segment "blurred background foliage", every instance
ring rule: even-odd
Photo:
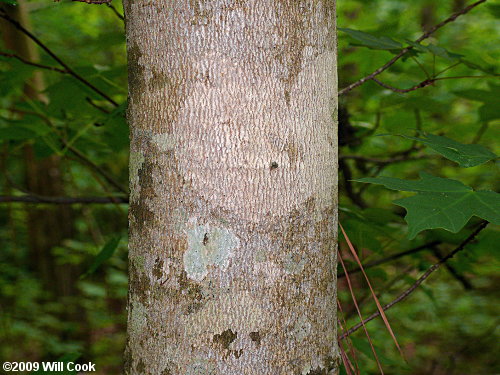
[[[99,374],[120,374],[126,332],[127,250],[128,130],[125,120],[127,92],[126,53],[121,1],[113,0],[112,7],[67,1],[32,0],[10,7],[16,1],[2,0],[0,4],[8,18],[19,21],[67,66],[61,66],[47,52],[37,47],[4,17],[0,25],[0,194],[5,198],[0,203],[0,361],[52,361],[70,353],[80,353],[80,359],[96,363]],[[352,181],[364,177],[386,176],[416,180],[422,171],[459,181],[478,190],[498,189],[498,162],[493,161],[465,169],[411,139],[376,134],[415,135],[415,130],[442,135],[462,143],[477,143],[497,152],[500,114],[500,86],[497,75],[500,3],[489,0],[435,32],[422,45],[420,53],[410,53],[377,77],[384,85],[401,89],[411,88],[445,70],[439,77],[463,77],[439,80],[405,94],[370,81],[340,96],[340,220],[365,265],[414,248],[412,253],[367,269],[367,273],[383,305],[411,286],[422,273],[466,238],[481,221],[475,217],[456,234],[441,229],[425,230],[409,241],[404,209],[390,202],[412,194]],[[402,360],[381,319],[366,324],[385,374],[491,374],[500,372],[498,318],[498,260],[499,228],[490,224],[462,251],[421,285],[412,295],[386,312],[408,362]],[[470,4],[463,0],[338,0],[339,52],[339,85],[341,89],[387,63],[400,48],[455,12]],[[350,360],[357,364],[360,374],[378,374],[378,367],[362,329],[351,335],[353,351],[343,339]],[[359,322],[343,272],[339,267],[339,297],[346,322],[340,325],[347,328]],[[349,274],[364,317],[377,310],[360,273]],[[107,204],[96,203],[60,204],[8,202],[7,196],[48,202],[50,197],[89,197],[92,202],[106,200]],[[349,270],[357,267],[342,239],[339,246]],[[14,56],[45,66],[28,65]]]

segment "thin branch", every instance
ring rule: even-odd
[[[387,310],[404,299],[413,292],[435,271],[443,264],[465,248],[467,244],[473,241],[478,234],[489,224],[487,221],[483,221],[461,244],[438,262],[432,266],[411,286],[395,299],[383,307],[383,311]],[[360,328],[365,326],[366,323],[374,319],[380,315],[380,311],[377,311],[368,317],[368,318],[352,327],[347,331],[340,335],[338,339],[342,340],[356,331]]]
[[[109,7],[115,14],[120,20],[125,21],[125,19],[123,15],[119,12],[118,11],[111,3],[111,2],[105,4]]]
[[[112,10],[118,18],[119,18],[123,21],[125,21],[125,19],[123,15],[119,13],[117,9],[111,4],[112,0],[71,0],[74,2],[81,2],[89,4],[99,5],[104,4]],[[55,2],[59,2],[61,0],[54,0]]]
[[[406,93],[422,88],[426,87],[435,83],[436,81],[452,79],[475,78],[480,78],[497,77],[497,75],[486,75],[481,76],[464,76],[442,77],[438,77],[430,79],[427,79],[416,85],[407,89],[403,89],[394,87],[384,83],[373,77],[372,80],[381,86],[394,92],[401,93]]]
[[[462,284],[463,288],[467,290],[472,290],[473,286],[469,280],[463,275],[458,272],[451,264],[445,262],[444,266],[455,279]],[[436,247],[432,249],[432,250],[435,256],[438,260],[442,260],[443,256],[442,252]]]
[[[83,2],[89,4],[107,4],[111,3],[112,0],[71,0],[74,2]],[[59,2],[61,0],[54,0],[55,2]]]
[[[342,174],[344,182],[344,187],[347,195],[351,200],[355,204],[360,208],[364,209],[368,207],[366,203],[360,194],[356,194],[353,187],[351,182],[352,178],[352,172],[348,164],[344,159],[340,158],[338,159],[339,170],[343,173]]]
[[[402,89],[394,87],[384,83],[379,80],[375,78],[371,79],[379,85],[385,88],[398,93],[406,93],[422,88],[426,87],[433,84],[436,80],[437,79],[427,79],[423,81],[416,85],[406,89]]]
[[[365,270],[379,265],[384,264],[389,262],[411,254],[417,253],[421,251],[426,249],[430,249],[442,243],[441,241],[435,240],[417,247],[404,251],[396,253],[386,257],[363,264],[363,267]],[[361,272],[361,268],[358,267],[348,271],[349,274],[353,274]],[[342,278],[346,275],[343,273],[338,274],[338,278]]]
[[[102,112],[106,114],[110,114],[111,112],[108,110],[100,106],[95,103],[94,102],[90,97],[86,97],[86,101],[92,106]]]
[[[53,71],[64,74],[70,73],[66,70],[51,66],[41,64],[30,61],[27,60],[15,54],[8,53],[2,52],[0,50],[0,56],[2,56],[16,59],[25,64],[28,65],[34,66],[43,69]]]
[[[390,164],[398,162],[402,162],[418,160],[430,158],[430,155],[424,155],[410,156],[406,154],[402,155],[398,155],[393,157],[388,158],[384,158],[372,157],[360,155],[351,155],[339,155],[339,160],[356,160],[375,164],[379,164],[383,165]]]
[[[123,193],[128,194],[128,190],[119,183],[110,175],[103,169],[99,166],[93,162],[86,156],[77,149],[72,146],[68,145],[68,143],[64,140],[62,140],[64,146],[70,151],[79,159],[93,169],[98,173],[110,184],[116,188]]]
[[[51,57],[63,67],[67,72],[69,74],[97,93],[98,94],[116,107],[118,107],[118,103],[116,102],[109,96],[77,73],[71,68],[62,60],[50,49],[33,34],[17,21],[9,16],[3,9],[0,9],[0,18],[4,19],[10,23],[16,28],[27,36],[36,44],[41,48]]]
[[[483,122],[481,125],[481,126],[477,132],[472,142],[473,144],[478,143],[488,128],[488,122]]]
[[[338,96],[344,95],[352,90],[357,87],[372,79],[381,73],[386,70],[396,62],[408,52],[414,48],[411,46],[407,46],[401,50],[401,51],[385,64],[370,74],[353,83],[339,91]],[[455,21],[458,17],[467,13],[477,6],[487,1],[488,0],[480,0],[472,4],[453,14],[449,17],[440,23],[434,26],[419,37],[415,42],[418,43],[426,39],[439,29],[449,23]]]
[[[48,204],[109,204],[111,203],[128,204],[129,202],[128,198],[122,197],[53,197],[33,195],[13,196],[8,196],[0,195],[0,203],[7,203],[14,202],[25,203]]]

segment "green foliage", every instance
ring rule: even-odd
[[[344,87],[379,68],[407,46],[413,47],[405,56],[376,78],[387,86],[399,89],[412,88],[424,81],[433,83],[405,94],[368,81],[340,98],[342,106],[349,112],[349,141],[340,151],[344,166],[340,168],[340,219],[365,264],[433,243],[443,255],[456,248],[477,226],[481,218],[498,223],[498,194],[491,191],[498,182],[498,166],[486,162],[498,159],[491,150],[498,150],[498,138],[500,85],[496,84],[500,49],[493,41],[500,39],[498,24],[500,5],[488,2],[461,16],[418,44],[412,41],[459,9],[463,1],[345,0],[337,2],[339,31],[339,87]],[[47,183],[38,192],[28,189],[28,171],[49,158],[58,160],[59,168],[38,176],[38,181],[57,181],[63,188],[55,193],[69,197],[106,196],[125,196],[102,175],[110,176],[124,187],[128,180],[128,128],[126,124],[127,79],[124,25],[110,7],[66,1],[27,0],[33,33],[88,83],[105,93],[119,105],[115,106],[73,75],[28,65],[9,55],[18,53],[2,44],[0,60],[0,195],[46,194]],[[28,224],[34,208],[41,210],[43,220],[52,220],[57,209],[47,205],[0,204],[0,297],[0,360],[54,360],[74,351],[95,362],[101,374],[120,374],[125,337],[127,282],[127,207],[115,205],[72,205],[70,218],[72,233],[46,251],[34,251],[33,239],[50,244],[49,236]],[[498,313],[491,302],[497,290],[499,227],[491,224],[448,263],[454,271],[442,267],[409,298],[386,313],[408,359],[407,364],[398,356],[382,323],[374,319],[367,326],[386,374],[408,375],[412,374],[495,373],[499,339],[493,333]],[[366,270],[383,304],[389,303],[440,258],[431,247],[424,248]],[[362,329],[353,335],[354,346],[358,349],[357,362],[362,374],[379,374]],[[359,322],[343,280],[339,278],[339,294],[349,327]],[[352,279],[364,317],[375,311],[357,274]],[[27,94],[26,87],[36,73],[44,83],[37,98]],[[40,58],[35,62],[53,68],[62,68],[39,48]],[[374,137],[378,133],[406,134],[416,129],[416,136]],[[357,183],[352,180],[385,185],[388,189]],[[444,158],[428,157],[429,148]],[[121,1],[112,2],[122,15]],[[358,267],[347,256],[347,267]],[[17,1],[0,0],[4,7]]]
[[[351,44],[354,46],[362,46],[377,50],[387,50],[395,52],[403,48],[403,46],[398,42],[388,37],[384,36],[377,36],[364,32],[347,28],[338,28],[338,30],[346,33],[358,43]]]
[[[443,136],[426,133],[421,138],[402,135],[403,137],[417,141],[424,144],[448,159],[457,163],[462,167],[473,167],[497,158],[495,154],[483,146],[476,144],[463,144]]]
[[[110,258],[114,253],[122,237],[115,237],[108,241],[104,246],[100,252],[94,258],[92,263],[86,272],[81,277],[84,278],[91,274],[95,272],[101,264]]]
[[[388,188],[396,190],[419,192],[414,196],[397,200],[393,202],[405,208],[408,212],[405,218],[409,226],[409,238],[413,239],[420,232],[426,229],[442,228],[456,233],[462,229],[470,218],[475,215],[494,224],[500,225],[500,194],[490,191],[475,191],[458,181],[436,177],[422,172],[420,181],[410,181],[387,177],[367,178],[360,179],[357,181],[384,185]]]

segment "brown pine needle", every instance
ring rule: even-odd
[[[355,374],[358,375],[360,374],[358,365],[358,361],[356,356],[356,352],[352,342],[352,340],[348,340],[347,343],[349,351],[352,353],[352,357],[353,359],[351,363],[349,359],[346,352],[346,358],[353,371],[355,371]],[[345,320],[345,316],[339,299],[337,297],[337,303],[341,319],[338,318],[339,325],[341,326],[343,332],[345,332],[347,328],[347,324]],[[343,345],[342,340],[338,339],[339,347]],[[342,357],[345,367],[347,367],[343,357]],[[353,361],[355,366],[353,368],[352,363]]]
[[[351,281],[344,263],[342,259],[340,252],[338,258],[341,264],[344,271],[352,299],[361,322],[363,322],[363,328],[367,337],[368,341],[381,374],[382,375],[384,375],[384,373],[380,362],[377,355],[370,336],[364,323],[361,312],[356,299],[352,286]]]
[[[386,327],[390,334],[403,359],[406,361],[406,359],[401,349],[388,320],[380,303],[374,291],[361,262],[353,246],[344,229],[339,222],[339,225],[350,250],[352,254],[359,266],[363,274],[370,289],[373,298],[375,302]]]

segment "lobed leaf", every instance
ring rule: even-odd
[[[402,44],[396,41],[391,38],[384,36],[378,36],[368,33],[361,31],[348,28],[338,28],[338,30],[343,31],[358,42],[356,45],[367,47],[372,49],[381,50],[388,50],[393,51],[402,49]]]
[[[421,172],[421,180],[413,181],[387,177],[363,178],[355,181],[383,185],[389,189],[396,190],[417,192],[415,196],[396,200],[394,203],[405,208],[407,212],[405,219],[409,227],[408,237],[412,239],[423,230],[441,228],[454,233],[459,232],[473,216],[477,216],[494,224],[500,224],[500,194],[492,191],[476,191],[458,181],[437,177]]]

